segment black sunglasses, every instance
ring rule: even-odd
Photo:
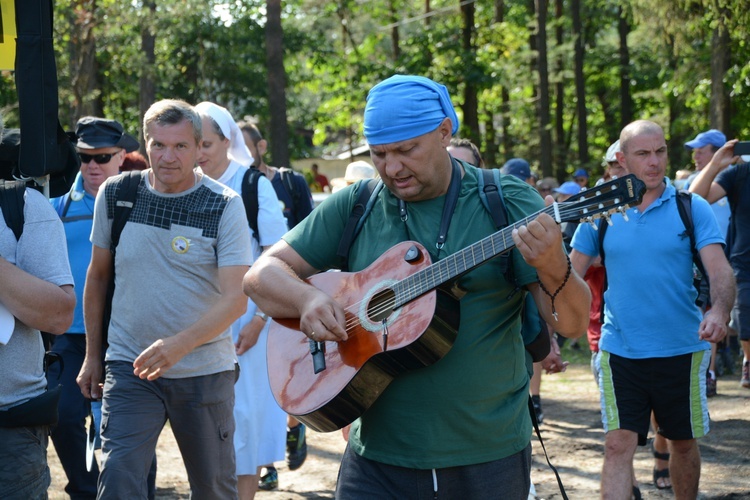
[[[116,153],[105,153],[101,154],[93,155],[82,153],[78,153],[79,158],[80,158],[82,163],[88,163],[93,160],[96,164],[102,165],[108,163]]]

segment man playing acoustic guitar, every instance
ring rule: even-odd
[[[374,346],[381,355],[398,351],[407,335],[416,335],[423,351],[449,344],[441,360],[396,376],[353,425],[338,479],[336,498],[436,498],[493,498],[526,499],[529,489],[531,419],[527,408],[529,379],[520,327],[524,292],[513,293],[517,285],[533,294],[545,320],[564,336],[576,337],[586,332],[590,295],[586,283],[573,271],[563,249],[561,231],[547,212],[508,232],[508,248],[515,244],[510,259],[494,259],[459,276],[460,301],[447,299],[443,289],[420,295],[420,287],[435,288],[441,277],[421,271],[395,285],[409,267],[436,261],[440,270],[466,264],[452,255],[497,231],[477,192],[479,169],[451,158],[446,149],[459,123],[445,87],[421,76],[393,76],[371,88],[364,113],[364,134],[371,148],[371,158],[385,184],[351,246],[347,267],[356,273],[321,273],[326,282],[357,276],[341,290],[341,295],[361,287],[358,301],[344,303],[304,280],[320,271],[339,267],[338,246],[363,180],[335,193],[256,262],[244,279],[245,292],[266,312],[281,323],[295,317],[300,333],[277,332],[294,347],[326,350],[324,369],[315,374],[311,353],[290,366],[300,375],[282,386],[291,395],[297,383],[356,365],[369,372],[371,366],[358,359],[363,349]],[[502,176],[501,186],[511,224],[544,208],[543,201],[532,187],[511,176]],[[361,378],[345,386],[347,394],[368,392]],[[405,362],[398,354],[378,373],[384,373]],[[512,265],[515,283],[509,282],[502,263]],[[369,289],[361,283],[375,273],[375,285]],[[315,398],[319,383],[301,397]],[[276,359],[269,359],[269,370],[279,370]],[[348,400],[339,405],[346,412]],[[303,414],[302,421],[316,420]]]

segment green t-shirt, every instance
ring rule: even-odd
[[[531,424],[527,408],[528,380],[524,346],[520,333],[520,317],[523,293],[511,294],[515,286],[507,281],[497,259],[493,259],[460,278],[459,285],[467,292],[460,302],[460,325],[457,338],[451,350],[434,365],[408,372],[396,378],[361,418],[354,422],[349,442],[355,452],[369,459],[398,466],[426,469],[481,463],[507,457],[524,449],[530,441]],[[434,262],[459,251],[496,231],[494,224],[478,193],[477,184],[478,169],[464,164],[465,172],[458,201],[444,247],[438,252],[436,243],[445,197],[407,204],[408,220],[401,221],[396,198],[384,188],[351,248],[349,267],[353,271],[361,271],[399,241],[413,240],[422,243],[429,251]],[[334,268],[339,264],[336,255],[343,230],[357,196],[358,183],[332,195],[308,217],[283,237],[310,265],[320,269]],[[543,201],[533,188],[512,176],[502,176],[501,185],[510,221],[518,220],[543,208]],[[537,281],[536,271],[525,262],[515,248],[512,253],[514,275],[519,286]]]

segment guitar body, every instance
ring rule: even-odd
[[[308,281],[335,299],[346,311],[348,340],[343,342],[325,342],[325,369],[315,375],[309,340],[299,329],[299,319],[275,319],[270,328],[267,351],[270,383],[275,399],[284,410],[317,431],[326,432],[336,430],[346,426],[365,412],[396,376],[406,371],[431,365],[443,357],[452,347],[458,330],[459,314],[457,299],[439,289],[434,289],[395,309],[399,294],[391,288],[394,284],[431,265],[429,253],[417,242],[403,242],[390,249],[366,269],[357,273],[327,272],[312,276]]]
[[[624,214],[629,203],[639,204],[646,189],[645,184],[630,174],[581,192],[571,201],[554,203],[433,264],[426,249],[418,243],[409,241],[400,243],[390,249],[366,269],[357,273],[327,272],[314,275],[307,281],[336,300],[346,311],[348,341],[317,343],[309,340],[300,331],[299,319],[274,319],[271,325],[267,349],[270,385],[277,402],[284,410],[318,431],[332,431],[347,425],[364,413],[383,392],[394,378],[405,371],[431,365],[443,357],[453,346],[459,325],[458,288],[447,288],[464,274],[514,247],[512,232],[545,212],[559,224],[564,221],[590,222],[618,211]],[[323,358],[326,366],[315,374],[314,359],[321,368]]]

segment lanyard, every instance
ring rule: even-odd
[[[452,167],[451,179],[448,191],[446,195],[436,246],[439,252],[444,246],[451,221],[459,197],[461,184],[461,168],[457,161],[451,157]],[[401,220],[405,223],[408,219],[407,204],[399,198],[398,203]]]

